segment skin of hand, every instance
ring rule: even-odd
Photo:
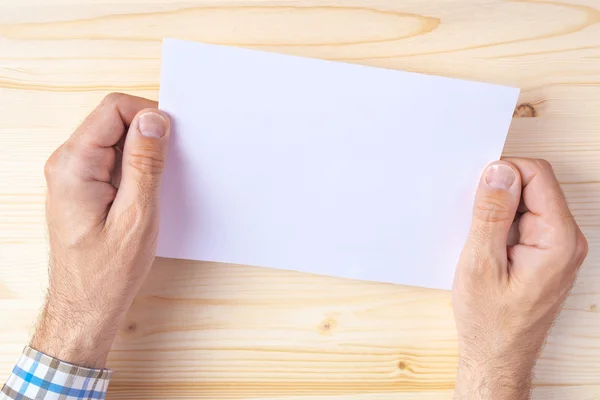
[[[85,367],[103,368],[120,323],[151,268],[155,255],[158,231],[159,189],[165,163],[170,133],[169,117],[157,109],[157,103],[146,99],[114,93],[107,96],[65,143],[52,154],[46,164],[47,198],[46,210],[50,249],[49,286],[46,302],[30,345],[37,350],[64,361]]]
[[[457,268],[453,290],[453,304],[459,343],[459,363],[455,399],[468,400],[522,400],[530,398],[532,371],[550,330],[576,278],[578,270],[587,254],[587,242],[572,215],[550,164],[546,161],[514,158],[490,164],[482,176],[476,196],[471,229]]]

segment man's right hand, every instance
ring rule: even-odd
[[[456,271],[453,293],[453,303],[459,338],[460,355],[455,398],[467,400],[524,400],[530,398],[532,371],[552,325],[575,280],[577,272],[587,253],[587,242],[572,215],[550,164],[545,161],[515,158],[491,164],[483,174],[476,197],[471,230]]]

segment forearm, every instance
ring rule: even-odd
[[[23,400],[36,398],[53,399],[104,399],[111,374],[109,370],[104,369],[107,356],[117,331],[118,325],[123,312],[116,308],[107,308],[98,304],[90,305],[88,299],[63,298],[59,299],[56,292],[51,291],[39,320],[30,345],[24,351],[8,380],[0,392],[0,400]]]
[[[117,332],[119,323],[124,312],[118,308],[95,307],[91,305],[81,305],[73,301],[58,301],[50,295],[41,315],[30,344],[32,348],[57,359],[76,365],[89,368],[104,368],[107,357]]]
[[[526,362],[520,362],[516,356],[514,362],[507,364],[495,364],[487,365],[470,363],[462,360],[459,363],[456,386],[454,396],[454,400],[529,400],[531,395],[531,379],[532,375],[531,370],[530,363]]]

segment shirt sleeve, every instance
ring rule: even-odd
[[[105,399],[106,392],[112,372],[111,370],[92,369],[73,365],[53,358],[29,347],[26,347],[8,380],[0,392],[0,400],[74,400]]]

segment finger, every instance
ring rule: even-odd
[[[535,271],[533,263],[534,254],[538,263],[547,267],[562,267],[573,264],[572,260],[577,258],[584,252],[580,249],[585,243],[585,239],[571,213],[557,178],[550,164],[543,160],[513,158],[508,160],[518,168],[522,176],[523,184],[523,192],[522,197],[524,207],[527,211],[520,217],[519,226],[519,242],[511,251],[516,254],[513,266],[514,270]],[[520,255],[531,254],[523,259],[528,261],[521,264],[517,262]]]
[[[512,158],[506,158],[505,160],[513,164],[518,170],[521,175],[523,188],[522,195],[523,206],[521,208],[524,212],[528,211],[539,216],[548,216],[557,217],[561,219],[568,218],[573,218],[568,205],[552,167],[547,161],[534,159]]]
[[[131,124],[136,114],[143,109],[148,108],[156,108],[158,104],[154,101],[139,97],[132,96],[120,93],[111,93],[105,97],[95,110],[87,117],[73,135],[72,140],[79,141],[85,145],[103,147],[111,147],[117,144]]]
[[[508,235],[507,244],[509,246],[515,245],[519,243],[520,237],[520,232],[519,228],[520,218],[517,217],[510,227]]]
[[[536,215],[531,212],[524,213],[519,220],[519,239],[517,244],[534,247],[541,249],[548,249],[552,247],[555,241],[555,231],[552,225],[548,223],[548,219]]]
[[[135,209],[152,214],[157,210],[160,184],[165,163],[170,133],[170,124],[168,116],[164,113],[156,109],[144,109],[137,114],[130,125],[125,142],[121,169],[122,175],[118,193],[110,213],[117,215],[134,206]],[[154,211],[146,210],[153,207]]]
[[[87,157],[62,146],[46,161],[44,171],[47,183],[47,208],[52,209],[63,209],[59,212],[55,211],[53,215],[65,215],[65,211],[69,215],[79,215],[79,219],[92,220],[104,220],[110,203],[114,200],[116,193],[116,188],[109,183],[103,182],[100,176],[96,179],[90,178],[89,171],[98,170],[102,168],[94,168],[93,164],[99,160],[92,155]],[[57,197],[65,199],[69,201],[59,201],[54,203],[52,199]],[[103,151],[110,149],[95,149]]]
[[[506,259],[506,250],[509,233],[515,217],[519,203],[521,192],[521,178],[519,172],[511,163],[500,161],[492,164],[487,167],[481,179],[476,195],[472,222],[467,247],[472,249],[483,250],[496,256]]]
[[[524,214],[523,213],[529,212],[529,210],[525,204],[525,203],[522,196],[521,195],[521,199],[518,208],[518,213]]]

